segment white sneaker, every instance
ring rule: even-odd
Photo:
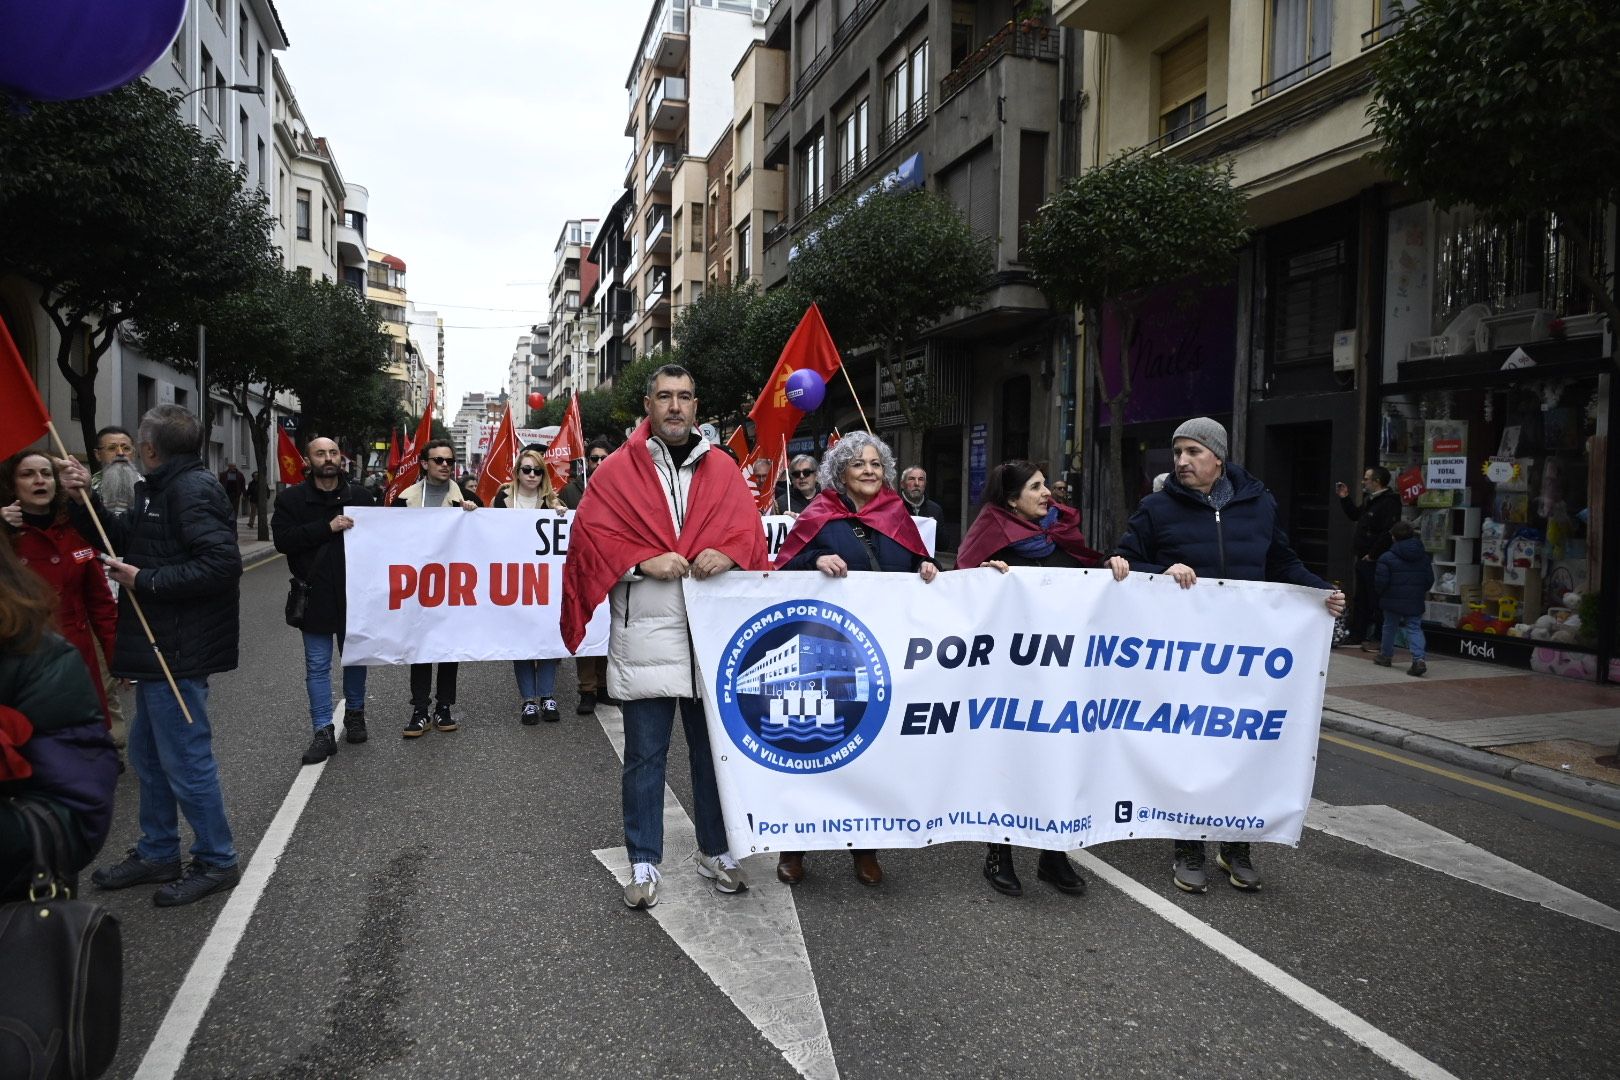
[[[634,864],[631,883],[624,888],[624,902],[629,907],[650,909],[658,903],[658,885],[660,874],[656,864],[642,862]]]
[[[697,871],[703,877],[713,881],[715,890],[723,894],[732,894],[746,890],[747,886],[738,863],[728,852],[713,856],[708,856],[697,850],[693,856]]]

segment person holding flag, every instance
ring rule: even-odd
[[[563,577],[562,637],[571,652],[583,641],[589,620],[604,597],[611,597],[608,690],[623,702],[625,746],[621,788],[626,846],[633,871],[623,901],[631,908],[650,908],[657,903],[663,847],[665,768],[677,707],[687,741],[693,785],[697,872],[726,895],[747,887],[728,846],[681,582],[688,575],[702,580],[733,569],[768,569],[763,530],[742,477],[728,456],[708,453],[712,446],[692,429],[698,408],[695,378],[679,365],[663,365],[650,376],[643,401],[647,417],[623,448],[601,464],[585,493],[574,522]]]
[[[515,479],[499,488],[490,504],[495,508],[563,510],[563,504],[553,489],[543,453],[536,445],[519,452]],[[540,721],[555,722],[560,721],[560,711],[553,695],[559,659],[519,659],[513,661],[515,677],[522,700],[520,723],[531,727]]]
[[[617,700],[606,694],[607,667],[605,656],[576,656],[575,665],[578,693],[575,714],[584,715],[594,714],[598,701],[615,706],[619,704]],[[610,441],[598,435],[587,444],[584,468],[560,493],[561,500],[567,509],[577,509],[595,472],[614,450]]]

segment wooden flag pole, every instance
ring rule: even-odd
[[[194,720],[151,628],[132,586],[124,589],[128,596],[155,657],[187,723],[192,724]],[[84,493],[84,503],[108,556],[116,558],[116,553],[96,509],[90,492],[87,488]],[[69,461],[70,456],[53,421],[47,420],[47,427],[60,457]]]
[[[844,364],[840,361],[839,368],[844,376],[860,415],[862,422],[869,434],[875,434],[861,404],[859,395],[856,390]]]

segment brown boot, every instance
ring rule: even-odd
[[[866,885],[875,886],[881,883],[883,879],[883,872],[874,850],[870,849],[854,849],[852,854],[856,879]]]
[[[781,852],[776,873],[779,880],[788,885],[795,885],[801,882],[804,876],[804,852]]]

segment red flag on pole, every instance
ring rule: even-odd
[[[49,417],[30,374],[4,323],[0,320],[0,458],[5,458],[23,449],[47,433],[49,426]]]
[[[560,493],[569,481],[572,461],[585,458],[585,451],[578,393],[571,394],[558,435],[551,442],[544,455],[554,490]]]
[[[502,418],[492,438],[484,459],[477,490],[478,499],[485,506],[490,506],[501,486],[513,481],[515,460],[519,450],[510,401],[504,410]]]
[[[786,443],[795,433],[805,414],[787,401],[785,383],[796,370],[813,370],[825,381],[841,368],[841,358],[817,305],[812,303],[787,343],[776,365],[749,414],[755,426],[755,450],[744,461],[751,487],[755,489],[761,512],[767,509],[774,498],[774,489],[785,463],[769,453],[781,448],[784,455]],[[770,478],[755,480],[752,468],[756,460],[767,460],[772,466]]]
[[[734,431],[728,440],[726,445],[731,449],[736,456],[739,463],[747,458],[750,453],[744,428],[739,425]]]
[[[277,426],[278,436],[277,458],[282,483],[290,485],[300,483],[304,480],[304,465],[302,456],[284,427]]]
[[[420,477],[420,455],[432,438],[432,427],[435,399],[435,380],[431,370],[428,374],[428,390],[426,406],[418,425],[414,438],[407,442],[402,452],[402,463],[385,492],[382,505],[389,506],[405,490],[417,482]]]
[[[398,471],[401,461],[401,448],[399,438],[399,433],[397,429],[391,429],[390,445],[386,468],[386,474],[390,480]]]

